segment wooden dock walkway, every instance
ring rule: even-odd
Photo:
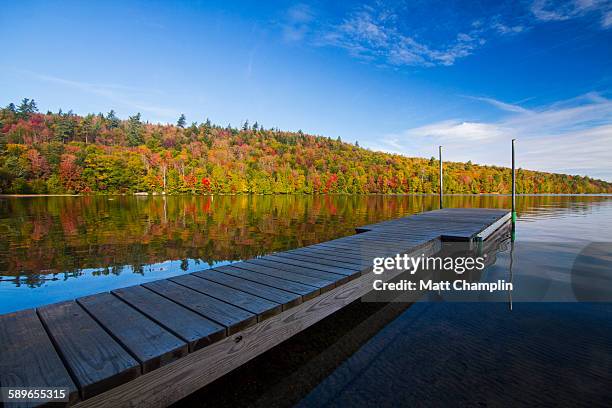
[[[186,396],[371,291],[373,258],[398,254],[436,253],[442,240],[476,241],[484,239],[511,219],[508,210],[478,209],[442,209],[361,227],[356,230],[361,233],[310,246],[184,275],[0,316],[0,387],[63,387],[69,390],[69,404],[81,407],[166,406]]]

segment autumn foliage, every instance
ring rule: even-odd
[[[434,159],[413,158],[367,150],[352,144],[324,137],[264,128],[256,123],[251,126],[247,123],[239,129],[230,126],[222,127],[206,122],[187,126],[183,117],[180,126],[143,123],[139,114],[120,121],[114,113],[80,116],[71,112],[39,113],[33,101],[26,99],[18,107],[12,104],[0,110],[0,193],[127,193],[142,192],[175,194],[254,193],[430,193],[438,190],[438,162]],[[495,166],[480,166],[469,163],[445,163],[445,193],[509,193],[511,176],[509,169]],[[517,185],[519,193],[612,193],[612,184],[591,178],[530,171],[519,169]]]

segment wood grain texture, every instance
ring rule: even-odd
[[[230,266],[243,270],[252,271],[270,276],[316,287],[320,289],[322,293],[332,289],[335,287],[335,281],[327,279],[305,275],[274,267],[274,266],[258,264],[246,261],[248,262],[241,262],[233,264]]]
[[[319,288],[312,286],[260,273],[234,267],[230,265],[225,265],[227,266],[218,267],[214,269],[220,272],[254,282],[300,295],[305,301],[319,295],[321,292]]]
[[[292,259],[315,263],[318,264],[332,266],[336,267],[340,267],[357,271],[361,271],[363,268],[360,263],[356,263],[353,261],[343,260],[339,258],[332,259],[328,259],[323,256],[311,253],[306,253],[302,252],[300,253],[279,253],[278,256],[284,257]]]
[[[322,248],[316,248],[306,247],[298,254],[305,256],[311,256],[328,260],[337,260],[353,264],[363,268],[366,265],[370,265],[372,260],[375,256],[362,253],[349,253]]]
[[[0,316],[0,386],[21,388],[26,387],[59,387],[68,389],[69,402],[74,403],[79,400],[78,390],[60,358],[34,309],[30,309],[22,311],[11,313]],[[37,406],[36,402],[27,404],[15,404],[9,406]]]
[[[357,253],[370,254],[377,256],[383,256],[386,254],[398,253],[398,252],[407,248],[403,247],[401,248],[391,245],[392,244],[378,245],[374,246],[369,244],[362,243],[346,244],[331,243],[325,242],[326,243],[317,244],[316,248],[331,248],[340,250],[344,250]],[[376,246],[377,251],[371,250]]]
[[[109,293],[103,293],[76,299],[78,303],[126,349],[138,360],[142,367],[143,374],[186,355],[188,351],[187,343],[177,337],[117,297]]]
[[[227,334],[232,334],[242,329],[257,323],[257,315],[235,306],[178,284],[169,280],[161,280],[142,285],[157,293],[201,315],[226,327]]]
[[[84,310],[75,301],[68,301],[38,308],[38,314],[63,360],[80,390],[81,398],[85,399],[129,381],[141,374],[140,364],[121,346]]]
[[[206,318],[142,286],[139,285],[113,291],[111,292],[177,336],[185,341],[189,344],[190,351],[194,351],[223,338],[226,334],[225,327]]]
[[[173,281],[189,288],[213,297],[258,315],[258,321],[268,318],[281,312],[282,310],[282,304],[265,299],[247,292],[212,281],[202,279],[196,275],[192,274],[188,274],[169,279]]]
[[[350,278],[354,278],[359,276],[360,272],[352,269],[348,269],[340,267],[317,264],[312,262],[306,261],[297,260],[277,255],[270,255],[260,258],[263,260],[269,260],[285,264],[290,265],[296,266],[313,270],[317,270],[336,274],[346,276]]]
[[[302,302],[302,297],[297,294],[283,290],[264,285],[238,277],[225,274],[212,269],[192,274],[203,279],[208,280],[240,290],[280,304],[283,310],[290,307],[296,306]]]
[[[374,250],[370,247],[349,245],[351,246],[341,246],[335,245],[328,243],[321,243],[308,247],[309,249],[318,251],[319,250],[332,251],[335,253],[344,253],[348,255],[363,256],[370,256],[374,257],[383,256],[387,253],[392,253],[393,251],[385,247]]]
[[[346,276],[315,269],[293,265],[277,261],[272,258],[257,258],[246,261],[246,264],[251,264],[260,265],[297,274],[311,277],[333,282],[335,286],[348,282],[350,279]]]

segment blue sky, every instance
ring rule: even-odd
[[[41,110],[73,109],[76,113],[115,111],[123,117],[139,112],[150,122],[174,122],[184,112],[189,122],[210,119],[216,123],[238,125],[247,120],[266,126],[337,137],[372,149],[424,157],[435,155],[439,144],[443,144],[446,159],[509,166],[509,140],[516,136],[520,167],[612,179],[612,1],[587,0],[554,2],[537,0],[521,2],[473,2],[467,3],[411,1],[375,2],[197,2],[12,2],[3,4],[0,14],[0,34],[4,40],[0,68],[0,105],[28,97],[36,99]]]

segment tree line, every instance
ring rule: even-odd
[[[181,115],[175,125],[144,123],[139,112],[123,121],[113,111],[82,116],[66,111],[40,113],[34,100],[25,99],[17,105],[12,103],[0,110],[0,193],[30,194],[109,194],[142,192],[174,194],[305,193],[342,193],[357,194],[380,193],[432,193],[438,191],[438,162],[435,158],[425,159],[372,151],[338,139],[264,127],[258,122],[251,124],[247,121],[239,127],[215,125],[209,120],[188,124],[185,115]],[[464,163],[446,162],[444,184],[445,193],[510,193],[511,173],[509,168]],[[612,193],[612,183],[587,177],[548,173],[518,169],[517,192],[522,193]]]

